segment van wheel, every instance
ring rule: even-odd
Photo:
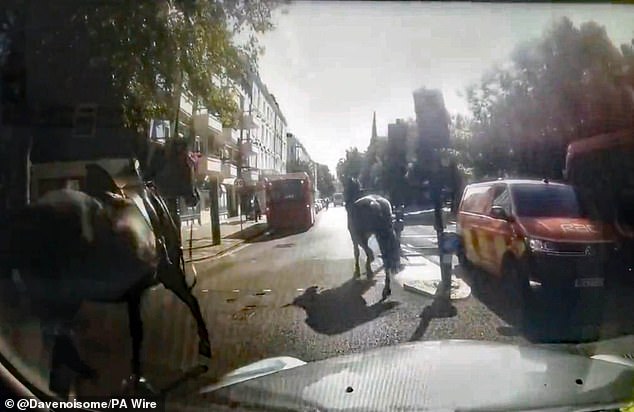
[[[511,307],[515,313],[519,328],[524,329],[529,326],[531,316],[535,307],[535,296],[530,286],[527,270],[525,269],[524,265],[514,259],[507,259],[504,264],[503,269],[503,277],[502,282],[504,292]]]

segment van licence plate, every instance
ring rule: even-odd
[[[575,280],[575,287],[578,288],[599,287],[603,287],[604,285],[604,278],[599,277],[596,277],[592,278],[579,278]]]

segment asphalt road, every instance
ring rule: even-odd
[[[378,272],[374,281],[352,281],[353,259],[352,244],[347,231],[345,209],[332,207],[318,215],[316,225],[306,232],[284,236],[269,234],[244,244],[226,255],[194,265],[199,280],[195,290],[211,335],[214,354],[209,371],[186,381],[172,390],[171,396],[178,397],[211,383],[213,378],[243,365],[266,357],[291,356],[310,361],[412,340],[471,339],[521,343],[557,342],[611,337],[634,332],[631,313],[631,289],[620,287],[617,292],[577,299],[564,310],[562,296],[544,298],[533,324],[524,331],[518,327],[513,302],[506,301],[496,281],[477,271],[456,270],[472,287],[472,296],[455,302],[455,316],[440,315],[431,309],[433,298],[404,290],[393,281],[392,295],[386,302],[379,302],[384,280],[383,271]],[[158,388],[165,388],[199,363],[194,323],[185,306],[161,286],[146,293],[143,305],[144,330],[143,365],[146,378]],[[115,394],[120,388],[121,379],[129,374],[130,345],[125,305],[85,304],[74,329],[82,357],[100,373],[96,380],[80,382],[76,391],[85,395]],[[46,382],[49,349],[40,342],[37,320],[13,307],[2,311],[3,335],[25,367],[42,382]],[[402,240],[409,255],[428,255],[431,260],[435,259],[435,239],[429,212],[410,216]],[[378,261],[373,268],[381,269]]]

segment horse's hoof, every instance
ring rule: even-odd
[[[360,278],[361,274],[360,276],[360,272],[356,272],[356,270],[353,275],[353,278],[356,279]]]
[[[374,273],[370,270],[366,272],[366,275],[367,279],[372,279],[374,277]]]
[[[391,289],[384,289],[382,293],[382,300],[386,300],[391,294]]]
[[[209,359],[212,357],[211,347],[209,342],[201,341],[200,340],[198,349],[200,355],[205,357]]]

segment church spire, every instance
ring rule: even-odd
[[[374,111],[373,114],[372,130],[371,143],[376,141],[377,139],[376,117],[376,111]]]

